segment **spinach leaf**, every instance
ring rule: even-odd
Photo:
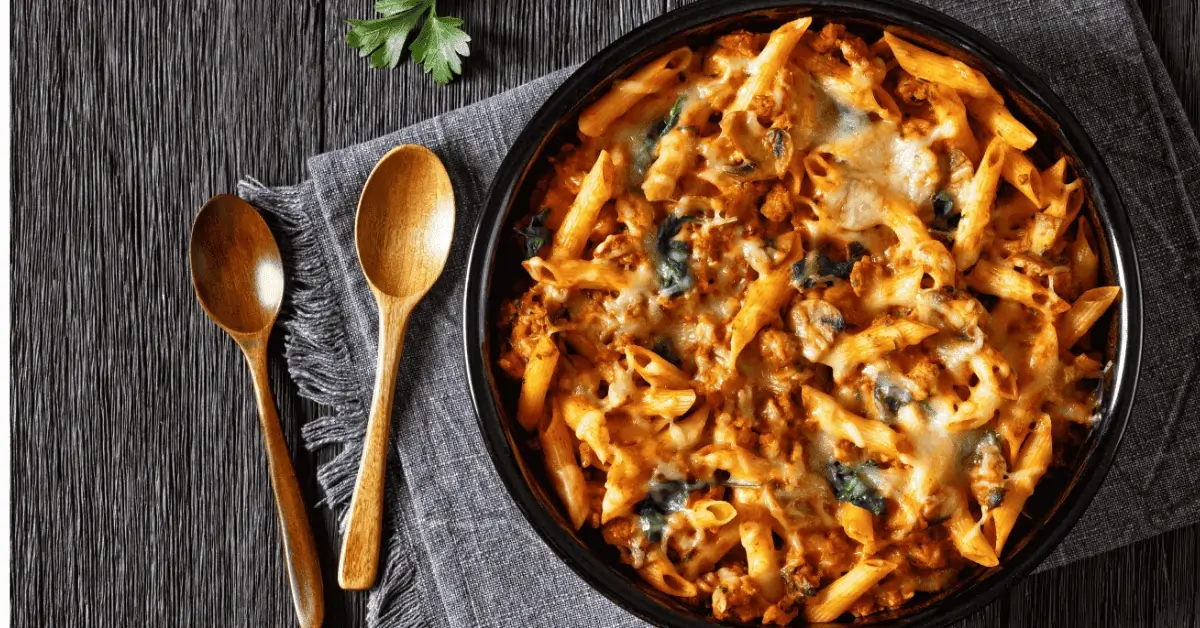
[[[885,506],[885,500],[867,480],[855,466],[845,465],[838,461],[832,460],[827,467],[827,479],[834,491],[836,499],[865,509],[877,516],[884,514]]]
[[[947,244],[953,243],[957,227],[961,219],[961,213],[956,213],[953,198],[945,191],[940,191],[934,197],[932,203],[934,211],[934,219],[930,226],[930,234]]]
[[[694,281],[688,266],[690,251],[687,243],[674,239],[681,229],[683,224],[696,221],[696,218],[669,215],[659,227],[656,238],[657,263],[656,268],[659,282],[660,292],[672,297],[682,294],[693,287]]]
[[[940,191],[934,197],[932,202],[935,219],[943,219],[948,217],[954,208],[954,202],[951,196],[945,191]]]
[[[836,262],[831,259],[821,250],[809,252],[804,259],[793,264],[792,271],[792,280],[800,284],[802,288],[807,289],[819,284],[827,285],[831,284],[837,279],[848,279],[856,263],[861,259],[861,255],[857,257],[852,256],[844,262]]]
[[[550,208],[544,208],[539,213],[532,217],[528,225],[523,228],[515,228],[516,233],[522,236],[524,240],[524,258],[529,259],[538,255],[539,249],[550,240],[550,230],[544,225],[550,214]]]
[[[656,140],[660,138],[675,127],[678,123],[683,107],[686,102],[687,98],[686,94],[680,94],[669,111],[667,116],[661,123],[661,129],[654,139]]]
[[[658,355],[672,364],[678,367],[683,363],[675,352],[670,338],[666,337],[661,337],[656,341],[651,350]]]
[[[873,391],[873,396],[881,415],[890,420],[894,418],[901,407],[913,401],[912,394],[905,388],[893,382],[884,375],[880,375],[876,380]]]
[[[691,482],[675,480],[652,479],[649,484],[647,496],[634,507],[634,512],[639,516],[641,529],[648,540],[655,543],[661,542],[667,516],[686,507],[691,491],[702,490],[715,486],[727,486],[741,488],[760,488],[758,484],[731,481],[727,472],[717,469],[712,480]]]
[[[680,94],[669,111],[666,117],[651,123],[647,129],[644,141],[633,149],[634,154],[631,163],[632,175],[630,179],[630,185],[639,188],[647,170],[653,161],[655,149],[659,140],[677,125],[684,105],[687,99],[686,94]]]
[[[646,497],[635,506],[635,512],[639,515],[642,532],[648,540],[654,543],[661,542],[667,516],[684,508],[691,491],[705,488],[709,485],[704,482],[691,483],[680,480],[672,480],[658,481],[652,480]]]

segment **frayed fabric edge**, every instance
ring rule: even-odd
[[[301,427],[305,447],[311,451],[340,444],[342,448],[334,458],[318,465],[317,478],[324,494],[322,502],[338,514],[339,531],[344,531],[347,507],[352,496],[366,429],[367,414],[351,363],[341,308],[330,289],[325,253],[312,225],[308,210],[316,201],[315,185],[310,181],[293,186],[270,188],[250,176],[238,183],[238,194],[260,210],[278,238],[289,288],[281,306],[280,323],[284,330],[284,355],[288,370],[303,397],[333,410],[333,414],[318,418]],[[400,531],[388,535],[382,575],[368,596],[368,621],[371,626],[419,627],[424,624],[413,551],[417,551],[406,534]],[[396,458],[390,450],[385,500],[399,500],[402,478]],[[395,522],[386,521],[394,516],[395,509],[385,508],[385,529],[397,530]]]

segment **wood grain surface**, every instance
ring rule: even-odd
[[[442,0],[438,12],[462,17],[474,42],[462,79],[440,88],[410,62],[393,71],[373,70],[343,44],[344,19],[370,16],[370,0],[316,0],[282,3],[267,0],[109,1],[85,5],[72,2],[16,2],[12,7],[13,180],[12,253],[12,618],[16,626],[284,626],[295,625],[252,391],[237,347],[204,314],[192,296],[186,254],[191,218],[210,195],[232,191],[240,174],[253,174],[271,185],[301,181],[307,156],[362,141],[489,96],[588,57],[617,36],[676,4],[678,0]],[[1200,626],[1200,526],[1193,526],[1029,578],[963,626]],[[1200,116],[1200,13],[1194,0],[1140,0],[1147,22],[1194,128]],[[314,458],[299,447],[299,427],[321,411],[298,397],[283,367],[278,332],[271,345],[272,380],[329,584],[336,572],[337,546],[331,514],[318,505]],[[327,626],[364,626],[365,595],[326,586]]]

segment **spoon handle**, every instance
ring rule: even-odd
[[[401,358],[406,326],[412,305],[405,301],[379,297],[380,323],[376,376],[373,396],[361,461],[348,514],[339,565],[339,585],[346,590],[371,589],[376,579],[381,538],[383,498],[389,431],[397,371]]]
[[[265,339],[246,343],[243,349],[252,374],[271,482],[275,500],[294,605],[299,625],[303,628],[316,628],[322,624],[324,611],[323,588],[319,562],[304,503],[278,417],[269,382]]]

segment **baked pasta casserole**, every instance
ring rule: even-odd
[[[1081,212],[1086,190],[1063,158],[1053,163],[1032,150],[1038,137],[1009,111],[1002,96],[972,67],[889,34],[868,42],[834,22],[817,29],[805,17],[766,33],[732,32],[703,49],[678,48],[617,82],[578,117],[578,141],[557,151],[533,195],[533,207],[515,223],[531,284],[499,313],[507,339],[498,359],[503,370],[521,382],[516,418],[544,459],[548,476],[573,527],[592,526],[651,586],[724,619],[779,624],[871,614],[952,585],[970,565],[995,566],[1026,503],[1052,461],[1094,421],[1104,358],[1086,336],[1120,291],[1100,284],[1095,235]]]

